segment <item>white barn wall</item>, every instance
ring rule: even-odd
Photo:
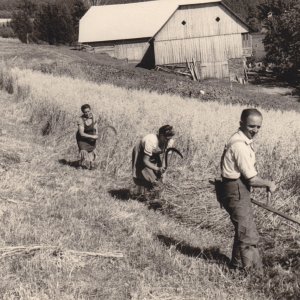
[[[197,61],[203,63],[222,62],[226,61],[230,58],[237,58],[241,57],[243,53],[242,48],[241,34],[232,34],[230,35],[215,36],[199,38],[192,38],[180,40],[160,41],[156,41],[154,45],[156,57],[156,64],[162,64],[183,63],[187,60],[191,62],[193,58]]]
[[[229,59],[243,58],[242,33],[248,32],[247,28],[242,22],[229,12],[220,4],[209,4],[203,5],[184,6],[177,10],[154,38],[155,62],[157,65],[185,63],[187,60],[191,62],[194,58],[201,69],[201,78],[222,78],[230,76],[228,66]],[[215,18],[221,18],[218,23]],[[185,26],[181,23],[185,21]]]
[[[149,43],[147,42],[143,42],[145,43],[131,43],[129,44],[125,43],[117,44],[115,45],[114,54],[116,58],[121,59],[127,59],[131,61],[141,61],[143,58],[146,52],[149,47]]]
[[[178,9],[158,33],[155,37],[155,41],[159,41],[192,38],[239,33],[239,34],[248,32],[246,26],[233,15],[226,10],[223,6],[214,4],[208,4],[206,5],[202,5],[184,6]],[[215,21],[217,17],[221,18],[219,22]],[[182,21],[186,21],[186,25],[182,25]]]
[[[141,61],[143,58],[150,45],[145,39],[140,41],[133,40],[125,41],[120,40],[120,41],[95,42],[93,43],[85,43],[94,47],[95,53],[105,53],[112,57],[120,59],[127,59],[130,61]]]

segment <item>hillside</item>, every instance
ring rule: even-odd
[[[133,89],[144,89],[161,93],[167,93],[194,98],[204,101],[216,101],[224,103],[233,103],[257,105],[267,109],[293,110],[300,111],[299,99],[297,90],[289,87],[287,88],[284,83],[269,81],[265,85],[259,84],[254,84],[242,85],[222,80],[209,80],[202,82],[195,82],[185,77],[152,70],[146,70],[127,63],[124,61],[119,61],[106,55],[89,53],[81,51],[70,50],[70,47],[61,47],[42,45],[30,45],[22,44],[15,40],[2,39],[0,42],[0,51],[4,60],[9,64],[13,66],[20,66],[56,75],[66,75],[91,80],[98,83],[112,83],[118,86]],[[275,88],[277,84],[277,92]],[[282,87],[281,91],[278,87]],[[201,91],[205,91],[204,95]]]

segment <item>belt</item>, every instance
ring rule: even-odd
[[[240,178],[233,179],[224,177],[222,175],[222,181],[225,182],[231,182],[239,180]]]

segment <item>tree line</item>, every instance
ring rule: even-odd
[[[45,42],[52,45],[63,44],[70,44],[76,41],[78,36],[79,22],[80,18],[84,15],[87,10],[87,8],[82,0],[72,0],[45,2],[37,5],[34,1],[28,0],[23,0],[18,3],[17,9],[13,14],[11,24],[12,27],[19,40],[24,43],[33,42],[37,43],[41,42]]]

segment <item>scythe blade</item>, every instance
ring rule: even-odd
[[[177,153],[183,160],[183,155],[181,153],[178,149],[174,148],[170,147],[172,148],[168,148],[166,151],[165,156],[165,168],[169,167],[168,166],[168,156],[169,152],[172,152],[170,151]]]

